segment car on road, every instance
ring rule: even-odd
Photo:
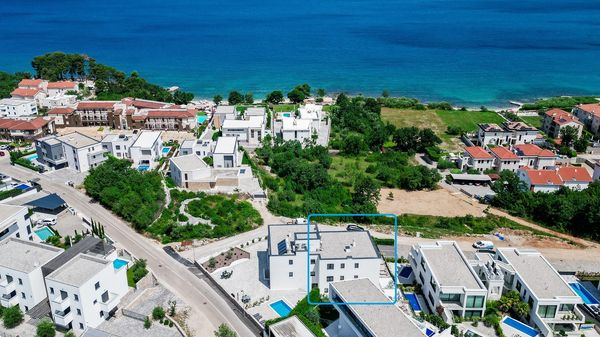
[[[0,151],[0,157],[1,157],[5,156],[5,152],[4,151]]]
[[[346,229],[348,230],[346,231],[364,231],[364,228],[360,226],[356,225],[348,225]]]
[[[51,225],[56,225],[56,221],[57,222],[55,218],[45,218],[43,219],[39,219],[36,223],[38,224],[36,225],[43,226],[48,225],[53,226]]]
[[[472,246],[477,249],[482,249],[489,250],[494,249],[494,245],[493,242],[489,241],[476,241]]]

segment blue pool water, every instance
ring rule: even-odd
[[[427,328],[425,332],[425,333],[427,337],[431,337],[431,336],[435,335],[435,331],[433,331],[428,328]]]
[[[164,154],[168,154],[169,153],[171,148],[169,147],[163,147],[162,149],[162,153]]]
[[[600,304],[600,300],[599,302],[593,295],[588,292],[589,291],[579,283],[569,283],[569,284],[573,290],[574,291],[581,297],[585,304]]]
[[[408,300],[411,307],[415,312],[420,311],[422,311],[422,309],[417,299],[417,296],[413,293],[405,293],[405,298]]]
[[[201,124],[205,122],[207,118],[207,116],[205,115],[200,115],[202,116],[197,116],[197,120],[198,124]]]
[[[330,92],[348,91],[352,93],[379,94],[386,89],[393,95],[413,96],[429,100],[447,100],[473,106],[551,95],[597,94],[600,87],[599,28],[600,2],[585,0],[528,0],[524,1],[476,0],[391,0],[374,3],[367,0],[345,1],[288,0],[283,7],[281,1],[132,0],[128,1],[36,1],[33,7],[29,1],[3,1],[0,25],[0,45],[11,46],[11,53],[0,53],[0,64],[3,71],[32,71],[30,63],[33,57],[52,51],[85,53],[100,62],[117,68],[128,74],[135,69],[143,77],[162,86],[177,86],[209,99],[218,94],[226,97],[229,91],[251,92],[260,99],[273,90],[283,90],[284,94],[299,83],[308,83],[314,88],[323,88]],[[294,43],[265,52],[265,46],[280,46],[282,38]],[[182,44],[186,46],[185,52],[180,52]],[[44,32],[45,39],[38,38]]]
[[[406,266],[400,271],[399,275],[400,277],[407,278],[412,274],[412,267],[408,266]]]
[[[283,113],[282,115],[285,117],[291,117],[291,113]]]
[[[26,184],[21,184],[17,186],[14,188],[16,189],[24,190],[30,188],[30,186]]]
[[[128,264],[128,261],[120,259],[116,259],[113,261],[113,265],[114,269],[119,269]]]
[[[275,311],[277,312],[277,313],[280,317],[284,317],[288,316],[292,309],[282,300],[280,300],[270,304],[271,308]]]
[[[142,172],[147,171],[149,170],[150,166],[148,165],[139,165],[138,168],[138,170]]]
[[[528,336],[533,337],[537,336],[538,332],[534,329],[531,327],[512,318],[507,316],[503,319],[503,323],[507,324],[509,326],[522,332]]]
[[[30,155],[24,156],[24,158],[30,161],[31,161],[38,158],[38,155],[36,154],[32,154]]]
[[[46,241],[47,239],[56,234],[48,227],[43,227],[43,228],[36,230],[35,231],[36,235],[43,241]]]

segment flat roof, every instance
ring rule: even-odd
[[[260,116],[251,116],[248,120],[226,119],[227,120],[223,121],[222,128],[257,128],[262,126],[264,118]]]
[[[24,209],[26,214],[27,212],[27,208],[23,206],[10,205],[6,204],[0,204],[0,223],[2,223],[8,220],[12,220],[18,213],[23,212]]]
[[[244,115],[249,116],[264,116],[266,113],[265,107],[250,107],[245,110]]]
[[[558,296],[565,296],[578,297],[567,283],[545,258],[538,251],[532,250],[513,248],[499,248],[498,251],[514,269],[528,286],[533,293],[540,299],[552,299]]]
[[[472,268],[470,264],[456,243],[452,241],[439,241],[433,244],[421,244],[417,246],[424,257],[437,282],[439,287],[463,287],[469,289],[485,289],[485,288]]]
[[[216,114],[234,114],[235,112],[235,106],[220,105],[216,107],[215,115]]]
[[[205,168],[210,166],[204,162],[199,156],[193,153],[193,154],[184,155],[182,156],[173,157],[169,160],[175,165],[182,171],[188,171]]]
[[[285,118],[284,118],[282,120],[282,130],[287,131],[301,130],[302,131],[310,131],[312,121],[308,119]]]
[[[316,337],[300,320],[297,316],[292,316],[269,326],[271,332],[270,336],[275,337]]]
[[[233,137],[229,136],[230,137],[219,137],[216,144],[215,149],[212,153],[223,154],[231,154],[235,152],[235,149],[237,141],[237,137]]]
[[[61,141],[61,142],[74,148],[81,148],[93,145],[99,143],[99,141],[95,139],[85,135],[78,132],[74,132],[56,138]]]
[[[104,269],[111,262],[107,260],[85,254],[80,254],[75,257],[53,272],[48,275],[47,279],[70,285],[77,287],[81,286]]]
[[[0,256],[3,256],[0,260],[0,265],[6,268],[25,273],[29,273],[42,266],[63,252],[64,250],[53,246],[41,243],[35,243],[31,241],[22,240],[14,238],[10,238],[1,244],[0,245]]]
[[[491,179],[488,175],[482,174],[450,174],[451,177],[455,180],[461,180],[480,181],[491,181]]]
[[[29,100],[20,99],[12,98],[3,98],[5,99],[0,99],[0,105],[7,105],[16,106],[26,104],[31,104],[35,101]]]
[[[155,142],[159,139],[161,135],[161,131],[143,131],[132,146],[134,147],[149,148],[153,146]]]
[[[348,305],[362,323],[378,337],[423,337],[424,333],[395,305]],[[335,282],[330,283],[330,286],[334,288],[336,293],[342,298],[344,302],[393,302],[383,292],[368,279],[356,279],[347,281]]]
[[[185,140],[181,143],[180,148],[193,148],[195,146],[196,142],[196,140]]]

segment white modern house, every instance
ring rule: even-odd
[[[30,100],[19,99],[11,98],[6,98],[4,99],[0,99],[0,117],[7,117],[14,118],[32,116],[36,116],[38,112],[37,106],[35,102]]]
[[[305,326],[299,318],[295,315],[290,317],[273,324],[269,325],[268,329],[263,336],[267,337],[316,337],[312,331]]]
[[[179,155],[182,156],[192,154],[196,154],[202,158],[206,157],[211,156],[214,148],[214,143],[212,140],[200,139],[194,139],[192,140],[186,140],[182,142],[179,151]]]
[[[146,169],[152,169],[156,167],[162,154],[162,144],[161,131],[143,131],[131,146],[130,149],[130,157],[133,162],[133,165],[138,168],[142,167]]]
[[[221,105],[217,106],[212,118],[213,122],[213,125],[217,128],[221,128],[225,120],[234,119],[238,118],[237,117],[237,112],[235,106],[232,106]]]
[[[292,117],[282,117],[282,123],[281,136],[284,141],[296,140],[303,144],[307,141],[310,141],[314,131],[313,122],[309,119],[299,119]]]
[[[109,153],[115,157],[122,159],[130,159],[130,149],[137,138],[137,135],[133,134],[110,134],[103,138],[101,142],[103,150]]]
[[[203,191],[217,189],[224,191],[233,191],[237,190],[247,192],[255,192],[243,187],[254,188],[254,184],[250,183],[256,179],[253,177],[251,168],[245,165],[216,168],[218,167],[212,167],[196,154],[189,154],[171,158],[169,163],[170,175],[177,186],[194,191]]]
[[[226,119],[223,121],[221,130],[223,136],[233,137],[237,137],[238,141],[247,145],[254,146],[259,146],[265,134],[265,120],[264,116],[250,116],[249,119]]]
[[[22,311],[26,312],[47,298],[42,267],[46,263],[62,253],[63,250],[50,245],[12,238],[0,243],[0,281],[0,303],[4,308],[18,305]]]
[[[214,168],[222,168],[239,167],[242,162],[242,153],[239,149],[238,142],[236,137],[219,137],[212,155]]]
[[[464,148],[465,150],[463,154],[459,159],[459,166],[462,170],[473,169],[482,172],[493,168],[494,164],[494,157],[489,153],[482,147],[476,146],[469,146]]]
[[[434,312],[441,309],[443,312],[442,316],[447,322],[451,322],[454,316],[467,318],[478,317],[483,317],[488,291],[455,241],[439,241],[433,244],[419,244],[412,247],[409,256],[409,260],[415,274],[415,280],[420,285],[428,306]]]
[[[365,302],[378,303],[388,303],[392,301],[370,280],[366,278],[348,280],[329,283],[329,298],[331,302],[339,304],[334,305],[340,315],[339,319],[332,323],[328,328],[328,332],[334,332],[334,336],[355,337],[399,337],[422,337],[426,335],[410,317],[403,313],[396,305],[371,305],[349,304],[345,303],[361,303]],[[440,337],[444,334],[435,334]]]
[[[67,134],[56,138],[62,143],[64,157],[69,167],[80,172],[86,172],[93,168],[98,166],[106,160],[105,152],[102,147],[102,144],[97,140],[77,132]]]
[[[269,225],[268,230],[268,265],[264,277],[270,281],[270,289],[277,290],[306,289],[310,282],[311,288],[318,287],[322,292],[327,293],[331,282],[350,280],[364,278],[368,279],[375,284],[379,284],[379,275],[381,260],[380,254],[374,245],[368,231],[327,230],[322,232],[317,225],[311,225],[310,236],[310,245],[306,225]]]
[[[320,124],[323,117],[323,106],[314,104],[306,104],[298,108],[299,115],[300,119],[307,120],[311,120],[313,129],[317,130],[320,128]]]
[[[77,333],[81,333],[87,329],[96,327],[116,311],[120,300],[128,290],[126,268],[115,264],[109,260],[88,254],[80,253],[60,267],[46,276],[46,290],[50,302],[51,314],[55,324],[67,328],[71,328]]]
[[[10,238],[20,238],[20,239],[33,241],[35,237],[32,230],[27,208],[28,207],[4,204],[0,204],[0,242]]]

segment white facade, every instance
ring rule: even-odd
[[[86,254],[79,254],[46,277],[46,290],[50,303],[52,318],[56,324],[68,328],[72,328],[76,333],[80,333],[91,327],[95,328],[115,312],[120,300],[128,290],[126,271],[124,266],[117,268],[112,261]]]
[[[42,106],[50,109],[58,107],[68,107],[75,106],[77,102],[77,95],[71,95],[59,94],[57,95],[49,96],[41,99],[40,104]]]
[[[93,168],[98,166],[106,160],[105,153],[100,142],[92,138],[76,132],[56,138],[62,143],[64,155],[69,167],[80,172],[86,172]]]
[[[366,278],[375,284],[379,284],[379,274],[381,259],[377,250],[373,245],[370,235],[367,231],[320,231],[317,225],[312,227],[310,234],[310,244],[307,239],[306,225],[269,225],[268,245],[268,268],[265,277],[269,279],[271,289],[278,290],[307,289],[308,284],[311,288],[318,287],[323,292],[327,293],[331,282]],[[307,264],[310,259],[310,269]]]
[[[210,166],[203,161],[200,157],[195,154],[189,154],[187,155],[174,157],[170,159],[170,175],[177,186],[184,188],[193,189],[196,182],[207,180],[210,180],[212,171]]]
[[[0,243],[0,275],[0,304],[4,307],[10,307],[18,305],[22,311],[26,312],[47,298],[42,270],[42,266],[46,263],[62,253],[63,250],[49,245],[12,238]]]
[[[470,146],[472,147],[466,147],[462,157],[459,158],[459,166],[462,170],[473,169],[483,173],[485,171],[493,168],[494,164],[494,157],[481,147]]]
[[[133,162],[134,166],[144,165],[148,165],[151,170],[157,166],[162,153],[162,140],[160,131],[143,131],[139,136],[130,149],[130,155]]]
[[[0,100],[0,117],[5,117],[16,118],[20,117],[33,116],[37,115],[38,111],[36,103],[34,101],[21,99],[7,98]]]
[[[214,143],[212,140],[198,139],[196,140],[186,140],[182,142],[178,152],[180,156],[192,154],[196,154],[202,158],[206,157],[211,156],[214,149]]]
[[[314,104],[308,104],[301,106],[298,110],[300,119],[311,120],[312,128],[316,130],[320,129],[320,124],[323,117],[323,106]]]
[[[213,168],[220,168],[239,167],[242,162],[242,154],[239,150],[238,142],[236,137],[219,137],[212,156],[213,158]]]
[[[284,117],[282,120],[282,139],[285,141],[289,141],[296,140],[303,144],[307,141],[310,141],[314,130],[313,126],[313,122],[309,119],[298,119],[291,117]]]
[[[501,126],[494,124],[479,124],[478,134],[477,135],[478,141],[481,146],[486,147],[489,145],[501,146],[506,145],[513,145],[533,143],[539,136],[539,130],[533,127],[531,127],[521,122],[504,122]]]
[[[66,81],[61,81],[59,82],[49,82],[47,85],[47,95],[50,96],[54,96],[63,95],[70,91],[72,91],[79,92],[78,85],[76,82]]]
[[[32,231],[31,224],[28,215],[28,207],[3,204],[0,204],[0,242],[12,237],[32,241],[36,238]]]
[[[103,150],[111,154],[115,157],[122,159],[130,159],[130,149],[133,144],[137,138],[137,136],[133,134],[113,134],[109,135],[102,139],[102,146]]]
[[[250,116],[249,120],[226,119],[222,124],[221,132],[223,136],[232,137],[237,137],[238,141],[253,146],[259,146],[265,134],[265,118],[260,116]]]

